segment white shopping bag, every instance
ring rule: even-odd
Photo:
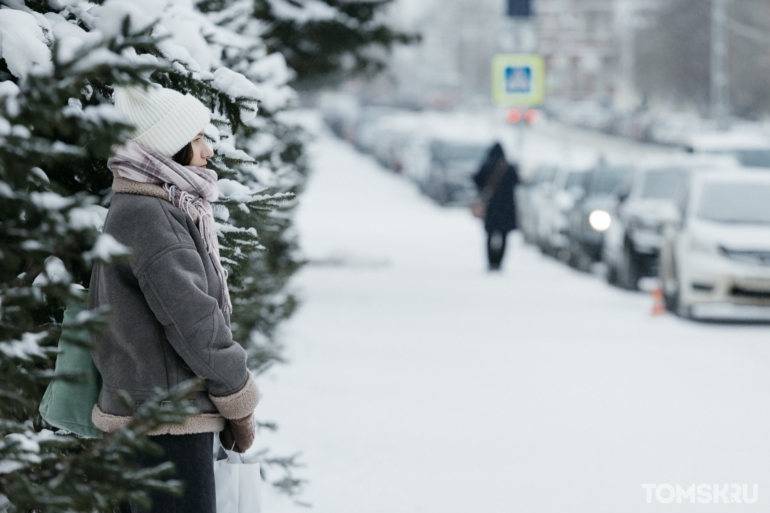
[[[216,490],[216,513],[261,513],[261,479],[259,462],[246,460],[243,455],[232,451],[227,451],[220,447],[214,467]]]

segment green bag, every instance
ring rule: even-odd
[[[86,438],[102,438],[103,434],[93,423],[91,419],[92,410],[98,399],[102,384],[101,376],[94,364],[90,351],[84,347],[75,345],[72,340],[88,344],[88,330],[71,327],[71,324],[79,313],[87,308],[85,301],[72,301],[67,304],[63,319],[61,336],[58,345],[59,351],[55,366],[55,375],[66,373],[79,373],[83,379],[76,382],[55,379],[50,382],[41,402],[39,410],[42,417],[48,424]]]

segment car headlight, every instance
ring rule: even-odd
[[[595,210],[590,213],[588,220],[591,227],[595,230],[599,232],[604,232],[608,230],[611,224],[611,217],[609,213],[603,210]]]

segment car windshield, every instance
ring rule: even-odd
[[[676,168],[648,171],[644,176],[641,197],[647,199],[670,199],[674,200],[679,199],[684,192],[686,187],[688,174],[685,170]]]
[[[697,217],[706,220],[723,223],[756,224],[770,224],[770,186],[767,182],[753,183],[728,183],[720,182],[706,184],[697,207]]]
[[[480,165],[486,156],[488,148],[484,146],[463,144],[442,143],[434,143],[432,147],[433,153],[437,160],[441,161],[447,164],[455,162],[472,162]]]
[[[744,150],[735,152],[735,155],[742,165],[748,167],[770,168],[770,149],[766,150]]]
[[[591,195],[596,195],[609,194],[616,190],[630,175],[631,171],[631,167],[602,167],[594,172],[588,190]]]
[[[719,151],[709,152],[714,154],[729,155],[735,157],[743,166],[747,167],[766,168],[770,168],[770,149],[754,149],[750,150],[741,150]]]

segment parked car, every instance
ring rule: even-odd
[[[570,125],[577,126],[594,130],[608,132],[613,123],[615,115],[609,107],[599,102],[587,100],[572,103],[562,111],[562,121]]]
[[[611,220],[611,213],[617,204],[616,190],[627,182],[631,177],[634,169],[629,163],[612,162],[602,159],[596,167],[586,174],[583,195],[577,201],[570,215],[569,248],[568,263],[572,266],[582,270],[588,270],[591,264],[600,260],[602,255],[604,232],[609,228]]]
[[[397,173],[403,173],[405,158],[405,150],[410,141],[418,137],[420,132],[419,119],[413,113],[403,112],[397,114],[384,117],[377,123],[377,137],[372,146],[372,155],[385,167]]]
[[[708,129],[708,122],[694,114],[681,112],[673,112],[663,116],[659,116],[655,120],[649,127],[649,137],[651,141],[659,144],[675,146],[681,147],[694,134],[702,133]]]
[[[480,143],[445,140],[432,140],[428,145],[429,157],[427,174],[419,185],[422,191],[442,205],[470,205],[478,195],[471,177],[479,170],[489,149],[489,145]]]
[[[576,203],[584,194],[583,188],[588,170],[563,167],[558,169],[548,194],[547,200],[539,216],[539,244],[544,252],[564,260],[568,258],[569,238],[569,230],[570,214],[574,208]]]
[[[694,172],[738,165],[732,158],[699,157],[682,155],[661,157],[642,162],[637,168],[633,178],[626,187],[618,190],[618,206],[611,214],[610,226],[605,234],[602,259],[607,265],[607,277],[609,282],[633,290],[637,289],[640,278],[658,276],[659,253],[664,225],[679,217],[678,205],[683,201],[690,179],[690,174]]]
[[[430,172],[431,162],[431,139],[423,135],[415,134],[412,138],[406,141],[402,149],[403,159],[402,174],[407,178],[413,182],[422,190],[422,185],[426,180]]]
[[[364,153],[371,153],[378,139],[379,133],[383,122],[387,122],[387,117],[394,115],[397,111],[391,107],[373,106],[368,106],[362,109],[352,129],[353,134],[352,141],[358,150]]]
[[[518,224],[526,242],[533,244],[538,244],[540,215],[547,204],[550,189],[558,169],[556,165],[546,164],[535,167],[530,177],[519,184],[516,188],[516,207]]]
[[[726,155],[736,158],[742,166],[753,168],[770,168],[770,138],[760,133],[746,131],[724,132],[701,134],[690,137],[686,146],[688,152],[697,154]]]
[[[691,189],[683,206],[681,219],[666,226],[661,250],[660,276],[667,308],[685,317],[720,319],[770,319],[770,173],[737,169],[729,171],[693,175]]]
[[[354,139],[353,127],[360,114],[361,107],[358,98],[351,95],[336,93],[322,95],[319,101],[319,105],[324,119],[327,124],[336,135],[341,138],[350,141]]]
[[[642,110],[632,115],[629,128],[629,132],[626,136],[639,141],[652,142],[651,129],[656,120],[656,116],[652,113],[646,110]]]

